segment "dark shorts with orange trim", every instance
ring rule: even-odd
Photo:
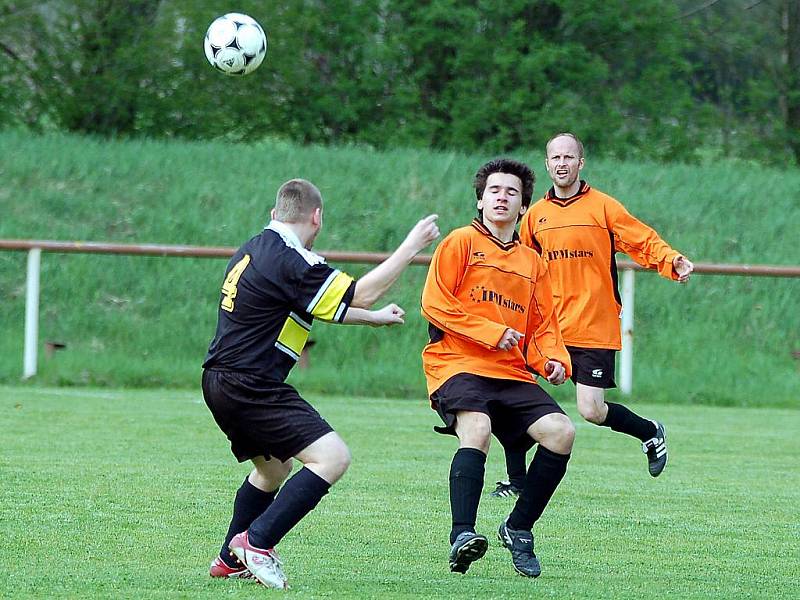
[[[571,346],[566,346],[572,363],[573,371],[571,378],[574,383],[580,383],[588,386],[605,389],[615,388],[616,384],[614,380],[615,370],[615,361],[616,349],[583,348]]]
[[[220,429],[225,433],[231,444],[231,451],[240,463],[258,456],[274,457],[284,461],[294,456],[333,429],[308,402],[304,400],[292,386],[282,382],[269,381],[243,373],[207,369],[203,371],[202,386],[204,399]]]
[[[552,413],[565,414],[559,405],[536,383],[499,379],[465,373],[461,373],[450,378],[430,396],[431,403],[444,423],[445,427],[433,427],[438,433],[455,435],[456,411],[472,411],[487,414],[491,420],[492,433],[505,448],[529,448],[533,442],[527,434],[527,429],[542,417]]]

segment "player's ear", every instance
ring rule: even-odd
[[[322,208],[317,206],[314,210],[311,217],[312,222],[315,227],[320,227],[322,222]]]
[[[276,213],[275,208],[272,208],[270,212],[270,216],[272,220],[275,220],[275,215]]]
[[[581,157],[579,160],[578,169],[580,172],[584,166],[585,161],[584,157]]]

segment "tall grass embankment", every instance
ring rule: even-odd
[[[388,251],[397,245],[414,222],[427,213],[438,212],[443,233],[469,222],[476,212],[471,180],[476,168],[491,156],[412,150],[377,152],[367,148],[300,146],[277,140],[237,146],[221,142],[107,141],[64,135],[35,136],[9,130],[0,134],[4,157],[0,165],[0,238],[237,246],[265,226],[277,187],[288,178],[303,177],[316,182],[325,197],[325,226],[315,246],[319,250]],[[42,255],[39,373],[33,383],[68,385],[199,387],[201,362],[214,331],[218,294],[226,260],[67,254]],[[800,280],[697,275],[684,287],[647,272],[636,275],[634,401],[795,407],[800,395],[797,354],[800,350]],[[594,160],[590,153],[584,175],[590,184],[620,199],[633,213],[656,229],[673,246],[697,262],[800,264],[800,173],[729,161],[687,166]],[[425,399],[419,354],[428,337],[418,306],[426,268],[412,265],[384,300],[399,302],[408,312],[405,326],[386,330],[316,324],[308,370],[296,369],[290,380],[306,390]],[[18,382],[22,369],[25,257],[21,252],[0,252],[0,382]],[[533,165],[538,175],[535,198],[549,187],[540,150],[512,153]],[[558,399],[571,402],[571,383],[554,391]],[[49,355],[43,350],[46,341],[64,343],[66,347]],[[367,265],[338,265],[355,276],[367,271]]]

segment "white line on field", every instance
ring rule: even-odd
[[[40,390],[32,388],[25,390],[25,394],[30,393],[42,395],[46,395],[66,397],[88,397],[111,400],[119,400],[123,398],[123,395],[104,392],[85,390],[72,390],[50,389],[44,389]]]

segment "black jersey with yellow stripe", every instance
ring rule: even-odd
[[[315,317],[330,322],[341,322],[353,298],[355,284],[352,277],[327,265],[322,257],[304,248],[294,233],[282,222],[272,221],[260,234],[253,237],[238,250],[228,264],[222,286],[216,333],[202,367],[215,370],[245,372],[273,381],[284,381],[302,353]]]

